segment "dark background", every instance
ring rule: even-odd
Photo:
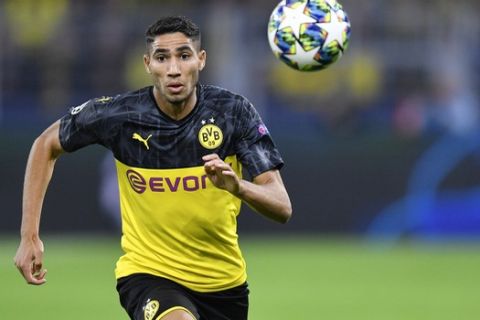
[[[351,0],[341,1],[352,22],[351,45],[341,60],[327,70],[314,73],[301,73],[288,69],[271,54],[266,35],[267,20],[277,1],[165,1],[0,1],[0,166],[2,217],[0,221],[0,233],[18,233],[21,217],[21,195],[24,170],[31,143],[44,128],[75,106],[93,97],[112,95],[148,84],[142,65],[143,31],[158,17],[169,14],[185,14],[197,22],[203,30],[203,43],[208,55],[206,68],[200,81],[222,86],[247,96],[256,106],[273,135],[286,163],[282,173],[293,203],[295,217],[285,226],[270,222],[252,212],[245,205],[240,220],[240,233],[293,233],[362,235],[395,239],[408,236],[429,237],[476,237],[480,236],[479,108],[478,104],[480,40],[479,4],[474,1],[417,1],[405,0],[360,2]],[[113,161],[102,147],[94,146],[64,156],[57,162],[55,174],[47,194],[42,217],[42,231],[50,233],[118,232],[114,200],[115,190],[110,188]]]

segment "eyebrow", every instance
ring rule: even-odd
[[[184,45],[175,49],[176,52],[189,51],[193,51],[193,50],[190,46],[186,45]],[[162,53],[166,53],[170,51],[170,50],[162,48],[156,48],[153,53],[153,54]]]

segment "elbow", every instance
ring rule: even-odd
[[[281,204],[277,213],[277,217],[276,221],[282,224],[285,224],[291,219],[293,210],[291,201],[287,193],[285,191],[285,195],[280,203],[282,203]]]
[[[285,224],[291,219],[292,215],[292,207],[290,203],[284,205],[278,213],[276,221],[282,224]]]

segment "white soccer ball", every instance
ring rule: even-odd
[[[282,0],[275,8],[270,17],[268,28],[268,35],[270,46],[275,56],[292,68],[302,71],[314,71],[324,69],[339,59],[348,47],[351,31],[350,21],[342,6],[335,0]]]

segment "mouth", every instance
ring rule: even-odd
[[[172,93],[180,93],[184,87],[185,86],[181,83],[171,83],[167,85],[167,89]]]

